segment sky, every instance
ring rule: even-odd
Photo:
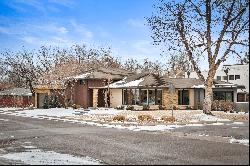
[[[15,51],[21,50],[23,46],[28,49],[37,49],[44,45],[50,46],[69,47],[75,44],[85,44],[90,47],[111,47],[114,56],[121,57],[123,61],[128,58],[136,58],[140,63],[146,58],[153,61],[157,60],[164,63],[167,60],[160,55],[161,52],[159,47],[153,45],[153,39],[150,37],[151,33],[149,28],[146,24],[145,17],[151,16],[154,10],[153,7],[157,0],[0,0],[0,52],[7,49]],[[206,69],[208,65],[202,61],[201,69]]]
[[[23,47],[30,49],[36,49],[43,45],[48,45],[64,47],[68,47],[74,44],[86,44],[90,47],[111,47],[115,56],[119,56],[123,58],[131,57],[140,60],[147,58],[153,60],[161,58],[159,48],[153,46],[150,31],[145,21],[145,17],[150,16],[153,10],[152,6],[155,0],[69,0],[0,0],[0,50],[10,49],[11,50],[19,50]]]

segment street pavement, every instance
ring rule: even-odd
[[[56,121],[41,119],[36,119],[0,114],[0,155],[8,153],[25,151],[21,146],[28,142],[29,144],[45,151],[53,151],[65,154],[70,154],[81,157],[89,156],[89,157],[100,160],[104,164],[117,164],[121,165],[125,164],[138,165],[151,165],[159,164],[170,165],[185,164],[189,165],[194,164],[240,164],[249,165],[249,146],[228,142],[231,136],[237,139],[249,139],[249,123],[248,121],[241,125],[232,124],[217,126],[188,127],[167,131],[147,132],[149,131],[133,131],[84,125],[85,124],[73,124],[65,122]],[[19,164],[23,162],[8,160],[0,157],[0,164]]]

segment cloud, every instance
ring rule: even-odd
[[[30,11],[26,8],[29,7],[31,7],[37,10],[38,11],[43,12],[41,13],[46,14],[49,12],[58,12],[62,10],[60,10],[60,6],[62,6],[67,8],[71,8],[71,9],[75,7],[75,2],[71,0],[51,0],[47,1],[39,0],[11,0],[6,2],[6,4],[11,8],[19,12],[28,12]]]
[[[40,42],[39,38],[31,36],[25,36],[20,39],[29,44],[31,44],[39,43],[39,40]]]
[[[124,41],[120,41],[119,44],[115,45],[114,49],[117,54],[122,57],[127,59],[128,58],[134,58],[140,61],[141,61],[146,58],[148,58],[153,61],[158,60],[160,60],[161,56],[160,57],[161,51],[161,50],[153,45],[152,44],[149,40],[138,40],[126,41],[122,40]]]
[[[79,23],[74,20],[69,21],[71,22],[71,24],[76,32],[80,34],[78,35],[82,35],[86,38],[92,38],[93,37],[93,33],[85,27],[85,25]]]
[[[140,28],[145,28],[145,20],[141,19],[133,19],[131,18],[127,20],[126,23],[131,26],[133,27]]]
[[[11,34],[8,28],[2,27],[0,27],[0,35],[1,33],[4,34]]]

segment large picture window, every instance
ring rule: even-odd
[[[126,105],[131,105],[129,104],[136,105],[141,105],[139,104],[146,105],[161,105],[162,103],[162,90],[160,89],[127,89],[123,89],[123,95],[122,93],[123,99],[123,104]]]
[[[219,100],[220,102],[220,100],[224,101],[228,101],[233,102],[234,100],[233,95],[233,91],[214,91],[213,94],[213,100]]]
[[[178,93],[178,105],[189,105],[189,90],[179,90]]]

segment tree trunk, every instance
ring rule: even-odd
[[[203,107],[203,113],[207,114],[212,115],[211,110],[213,98],[212,83],[208,83],[206,86],[205,91],[205,97]]]

